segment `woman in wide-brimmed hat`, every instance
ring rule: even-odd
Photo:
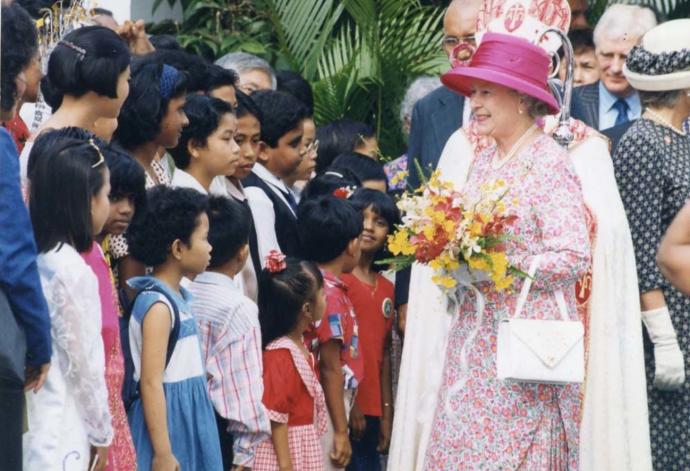
[[[627,57],[624,74],[633,87],[638,90],[645,111],[620,140],[614,158],[616,177],[629,222],[634,245],[638,272],[642,318],[646,328],[645,347],[649,412],[653,462],[655,469],[690,469],[690,441],[687,436],[690,423],[690,385],[686,380],[690,355],[690,330],[686,319],[690,308],[690,297],[685,296],[672,286],[660,271],[655,259],[661,238],[676,214],[690,197],[690,139],[681,126],[690,114],[690,19],[667,22],[649,31]]]
[[[511,264],[526,272],[537,256],[541,259],[523,313],[527,318],[561,319],[553,291],[563,290],[568,318],[577,319],[575,283],[587,270],[590,259],[590,248],[584,204],[580,186],[566,151],[536,126],[535,120],[548,113],[557,113],[560,107],[546,87],[550,58],[541,48],[514,36],[486,32],[469,65],[457,67],[441,78],[445,85],[469,97],[479,133],[493,138],[497,144],[478,154],[472,164],[464,190],[469,202],[479,199],[486,185],[502,179],[508,191],[505,201],[509,212],[518,218],[508,229],[511,236],[505,247]],[[476,469],[578,469],[578,425],[580,414],[580,385],[555,386],[542,384],[507,382],[496,378],[496,343],[499,320],[514,315],[521,281],[512,290],[497,291],[491,282],[480,281],[462,295],[449,337],[441,387],[423,469],[443,470]],[[484,299],[483,310],[477,302],[477,290]]]

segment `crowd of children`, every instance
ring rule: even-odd
[[[382,272],[386,240],[400,216],[388,188],[373,132],[365,124],[343,121],[316,128],[309,84],[291,71],[278,74],[278,89],[242,93],[236,73],[177,50],[161,50],[141,56],[131,54],[125,42],[107,27],[87,26],[68,33],[53,49],[41,88],[54,113],[13,158],[21,162],[21,181],[33,228],[40,285],[47,304],[53,353],[35,392],[27,394],[28,431],[23,434],[23,461],[25,469],[135,470],[322,470],[329,469],[378,470],[391,438],[393,399],[390,347],[394,316],[393,285]],[[11,9],[29,34],[36,34],[28,16],[15,4],[3,8],[3,18]]]

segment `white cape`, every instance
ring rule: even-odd
[[[581,180],[585,202],[595,215],[597,227],[593,258],[593,285],[590,300],[589,360],[585,386],[580,447],[580,470],[651,470],[651,460],[638,285],[633,247],[627,220],[617,188],[607,142],[602,136],[596,135],[571,148],[570,153],[577,174]],[[388,466],[391,471],[422,470],[442,376],[447,338],[453,315],[447,311],[445,297],[432,281],[430,268],[415,264],[411,276],[406,329],[396,401],[395,416]],[[474,151],[463,130],[458,130],[449,138],[439,162],[442,178],[451,182],[459,189],[464,185]]]

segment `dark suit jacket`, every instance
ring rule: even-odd
[[[599,129],[599,80],[595,83],[574,88],[573,91],[571,109],[571,117],[582,121],[589,126],[597,130]]]
[[[611,141],[611,145],[610,154],[613,157],[615,153],[617,146],[619,142],[622,137],[627,131],[637,120],[632,120],[625,123],[604,130],[600,132],[608,137]]]
[[[408,142],[408,187],[417,188],[421,182],[414,161],[416,160],[427,175],[436,168],[444,147],[450,135],[462,126],[462,113],[465,98],[442,85],[417,102],[413,108],[410,134]],[[401,271],[396,276],[395,295],[396,305],[407,304],[409,290],[410,269]]]
[[[441,86],[418,101],[414,106],[411,119],[411,128],[408,143],[408,167],[409,171],[408,184],[411,188],[419,187],[420,179],[414,161],[416,160],[426,173],[429,169],[435,170],[446,142],[452,133],[461,127],[464,97],[450,90],[444,86]]]

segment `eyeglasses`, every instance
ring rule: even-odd
[[[316,153],[318,152],[319,142],[318,140],[315,140],[306,146],[306,152],[309,153]]]
[[[459,45],[465,43],[471,45],[476,45],[476,37],[473,33],[469,35],[461,36],[462,37],[450,36],[444,36],[442,43],[442,47],[448,49],[453,49]]]

